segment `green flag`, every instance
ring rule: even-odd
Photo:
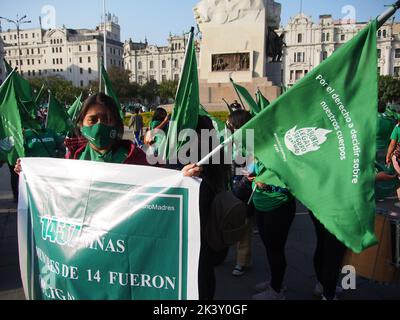
[[[118,98],[112,86],[112,84],[106,71],[104,67],[104,65],[102,65],[101,70],[101,76],[104,83],[105,90],[105,94],[106,94],[112,98],[114,100],[118,107],[121,118],[122,119],[124,119],[124,115],[122,111],[122,107],[121,106]]]
[[[373,21],[355,37],[343,46],[290,89],[288,93],[281,96],[246,125],[242,129],[254,129],[254,155],[285,184],[294,196],[313,212],[319,221],[347,247],[358,253],[377,243],[374,231],[375,208],[374,187],[374,164],[376,145],[376,126],[378,93],[377,64],[377,22]],[[257,180],[268,183],[262,174]]]
[[[260,110],[263,110],[270,105],[270,103],[263,95],[259,89],[256,94],[257,102],[258,105]]]
[[[82,101],[81,103],[82,97],[82,92],[80,95],[70,107],[67,112],[69,116],[73,123],[75,123],[76,119],[78,116],[82,106]]]
[[[194,36],[194,28],[192,28],[187,47],[183,69],[179,85],[178,86],[173,112],[167,136],[163,142],[160,150],[163,150],[163,159],[168,160],[179,150],[186,141],[187,137],[181,137],[180,141],[178,141],[179,134],[185,129],[191,129],[195,130],[198,122],[199,108],[200,103],[199,98],[199,92],[198,73],[196,55]]]
[[[243,87],[237,84],[232,80],[234,79],[230,79],[236,91],[240,97],[242,97],[249,107],[250,109],[250,113],[254,116],[260,112],[261,110],[259,106],[254,100],[248,91]]]
[[[49,98],[48,109],[46,128],[50,129],[59,134],[65,134],[71,130],[72,126],[72,122],[67,112],[62,104],[58,102],[53,93],[50,92]]]
[[[17,159],[24,156],[24,141],[22,131],[21,120],[19,110],[19,105],[20,103],[17,97],[15,87],[15,80],[13,76],[16,71],[12,71],[0,88],[0,160],[8,162],[11,165],[15,165]]]

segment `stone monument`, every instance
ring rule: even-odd
[[[272,0],[201,0],[194,9],[195,18],[202,35],[199,68],[201,102],[212,104],[220,104],[223,98],[232,101],[237,98],[230,82],[231,77],[236,82],[246,87],[252,95],[259,89],[270,100],[275,99],[280,93],[281,75],[281,66],[279,62],[273,62],[268,53],[272,47],[268,45],[269,34],[279,28],[281,9],[281,5]]]

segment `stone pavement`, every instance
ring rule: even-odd
[[[299,205],[297,209],[297,216],[291,228],[286,251],[287,255],[288,265],[285,282],[287,288],[286,297],[290,300],[316,300],[312,293],[315,283],[312,260],[315,241],[313,225],[303,206]],[[23,300],[24,298],[19,270],[17,232],[17,219],[16,206],[12,201],[12,195],[9,185],[9,173],[7,165],[0,168],[0,300]],[[263,281],[267,278],[269,273],[265,251],[258,235],[253,236],[253,261],[252,266],[242,277],[233,277],[231,273],[235,264],[235,249],[231,249],[224,263],[217,268],[217,281],[216,300],[249,300],[255,292],[253,288],[256,283]],[[379,284],[364,278],[357,277],[357,290],[345,291],[340,298],[344,300],[387,300],[400,299],[400,284]],[[394,200],[390,199],[379,205],[389,210],[398,210],[393,205]]]

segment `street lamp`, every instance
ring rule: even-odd
[[[13,20],[3,17],[0,16],[0,19],[6,20],[7,22],[12,23],[16,26],[17,30],[18,46],[18,60],[19,66],[21,63],[21,59],[20,40],[20,25],[25,24],[31,23],[31,21],[29,20],[24,20],[27,16],[25,15],[22,17],[20,19],[17,13],[17,19],[15,20]]]

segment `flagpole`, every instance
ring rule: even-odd
[[[106,38],[107,34],[106,27],[106,0],[103,0],[103,8],[104,26],[104,60],[103,62],[105,70],[107,70],[107,43]]]
[[[240,95],[235,86],[232,78],[230,78],[230,80],[235,90],[235,91],[239,98],[241,103],[244,110],[247,111],[245,106],[242,100]]]
[[[49,89],[49,98],[47,111],[46,122],[45,126],[46,130],[48,127],[48,123],[49,113],[51,102],[50,104],[51,100],[51,92]]]
[[[383,25],[400,7],[400,0],[398,0],[395,4],[391,5],[391,7],[377,18],[378,24],[378,29],[383,26]]]

